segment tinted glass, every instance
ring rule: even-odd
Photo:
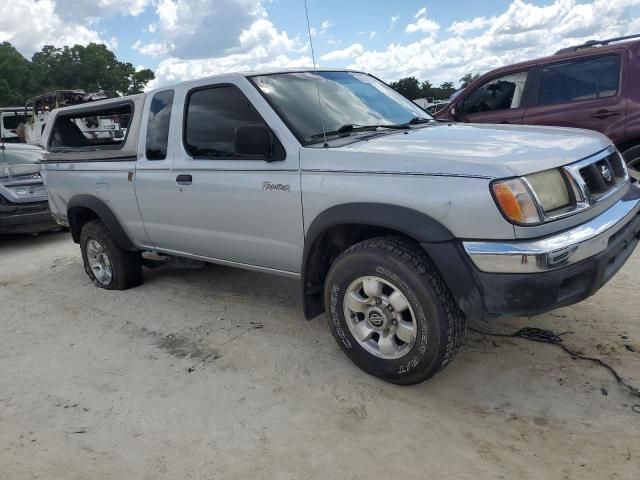
[[[15,130],[20,124],[25,122],[25,115],[15,115],[11,114],[2,116],[3,127],[8,130]]]
[[[602,59],[600,71],[600,81],[598,95],[599,98],[608,97],[616,95],[618,90],[620,73],[620,57],[616,55],[611,57],[606,57]]]
[[[490,81],[481,86],[468,96],[464,101],[463,113],[470,114],[497,111],[502,110],[519,108],[521,104],[522,96],[528,73],[527,71],[504,76]]]
[[[546,66],[543,70],[540,95],[540,105],[553,104],[606,97],[615,95],[618,89],[620,65],[619,55],[581,60]]]
[[[213,158],[217,157],[232,158],[247,158],[236,153],[234,147],[235,128],[241,125],[266,125],[263,120],[245,96],[236,86],[223,86],[199,90],[191,93],[188,99],[185,133],[185,145],[188,152],[194,157]]]
[[[346,125],[364,126],[369,125],[406,123],[417,117],[427,119],[431,118],[425,111],[383,83],[368,75],[354,72],[310,72],[300,72],[252,77],[255,84],[276,108],[287,123],[305,143],[322,142],[323,119],[326,131],[335,131]],[[321,99],[322,113],[319,107],[319,94]]]
[[[150,107],[146,138],[146,158],[149,160],[162,160],[166,159],[169,133],[170,121],[174,92],[171,90],[157,93],[154,96]]]

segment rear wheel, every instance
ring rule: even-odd
[[[419,246],[405,239],[396,237],[383,237],[365,241],[350,248],[340,255],[329,271],[325,285],[325,302],[329,325],[335,338],[348,357],[364,371],[390,382],[400,384],[415,384],[425,380],[446,366],[453,358],[461,346],[465,330],[465,317],[456,304],[434,265]]]
[[[87,274],[98,287],[111,290],[123,290],[140,284],[142,277],[141,253],[128,251],[119,246],[103,223],[99,220],[93,220],[85,224],[82,228],[80,238],[80,243],[85,270]]]

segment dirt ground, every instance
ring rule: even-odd
[[[426,383],[412,387],[392,386],[362,373],[339,351],[322,316],[308,323],[302,317],[296,281],[217,266],[196,270],[168,268],[145,270],[143,286],[122,293],[95,289],[83,271],[79,250],[64,232],[31,237],[0,237],[0,479],[430,479],[444,477],[458,479],[640,479],[640,417],[630,407],[639,402],[622,389],[603,368],[571,358],[557,347],[514,339],[488,338],[469,332],[462,352],[448,368]],[[615,279],[587,302],[531,319],[507,319],[477,326],[507,332],[526,325],[576,333],[566,336],[569,345],[610,362],[628,381],[640,385],[640,254],[639,250]]]

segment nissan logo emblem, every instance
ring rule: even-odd
[[[601,173],[606,182],[609,183],[612,181],[613,177],[612,173],[609,167],[605,165],[601,165],[600,168]]]

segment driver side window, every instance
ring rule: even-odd
[[[524,88],[527,79],[528,71],[510,74],[497,78],[491,80],[479,87],[465,99],[463,107],[463,114],[472,114],[519,108],[521,105]]]

